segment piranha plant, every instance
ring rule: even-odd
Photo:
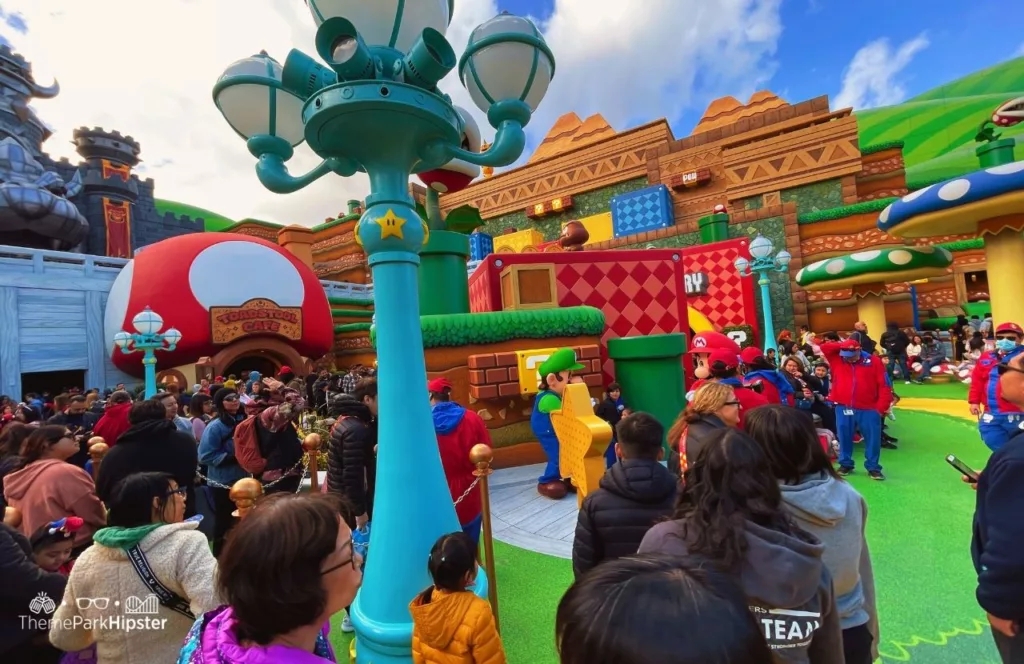
[[[1011,138],[1003,139],[997,129],[1014,126],[1024,121],[1024,97],[1018,97],[1002,103],[981,125],[975,139],[980,144],[975,150],[983,169],[1010,163],[1014,161],[1014,154],[1015,140]]]
[[[482,173],[480,167],[465,160],[456,158],[438,168],[417,174],[426,187],[425,206],[417,204],[417,211],[427,224],[428,236],[420,255],[419,286],[421,315],[470,313],[467,264],[470,253],[467,235],[484,224],[478,209],[467,204],[449,211],[447,215],[442,215],[439,198],[440,194],[457,192],[465,188]],[[469,152],[478,153],[482,151],[481,133],[476,122],[466,110],[455,106],[464,121],[461,148]]]

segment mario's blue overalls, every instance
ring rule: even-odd
[[[994,452],[1003,447],[1009,439],[1024,429],[1024,414],[1018,411],[1006,412],[1000,408],[998,394],[999,374],[994,366],[988,377],[988,382],[985,388],[985,411],[979,420],[979,433],[985,445]],[[1012,351],[1002,356],[999,361],[1004,363],[1024,352],[1024,346],[1019,346]]]
[[[540,405],[543,397],[547,394],[559,399],[557,394],[547,389],[537,394],[534,403],[530,421],[532,430],[547,458],[547,464],[541,477],[538,478],[538,484],[544,484],[557,481],[562,479],[559,468],[559,443],[552,424],[550,412],[540,411]]]

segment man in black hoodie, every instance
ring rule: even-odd
[[[670,516],[674,507],[678,486],[677,480],[667,468],[660,463],[663,453],[664,427],[649,413],[637,412],[624,417],[616,427],[617,440],[615,449],[620,461],[607,470],[600,482],[600,488],[586,497],[579,511],[572,553],[573,569],[576,579],[603,561],[635,554],[646,532],[662,517]]]
[[[891,376],[895,379],[895,370],[898,368],[906,385],[911,383],[911,374],[909,366],[907,351],[910,341],[908,335],[894,322],[889,322],[886,330],[880,338],[881,345],[887,351],[890,358],[888,369]]]
[[[1016,435],[991,456],[977,483],[977,501],[973,529],[972,555],[978,576],[977,600],[987,614],[995,641],[1004,664],[1024,664],[1024,551],[1024,431]],[[1020,353],[996,366],[1002,397],[1017,406],[1024,407],[1024,353]]]
[[[165,406],[159,401],[150,399],[134,403],[128,417],[131,426],[117,439],[117,445],[111,448],[104,458],[96,482],[96,495],[105,503],[109,503],[116,485],[129,475],[144,472],[160,472],[170,474],[179,486],[187,488],[185,517],[196,514],[194,483],[198,460],[197,444],[194,437],[177,430],[173,421],[167,419]]]
[[[357,527],[363,527],[372,515],[372,506],[376,472],[375,452],[376,434],[377,382],[372,378],[364,378],[358,382],[353,394],[339,394],[332,399],[329,412],[337,421],[332,430],[329,446],[327,483],[329,491],[342,494],[352,503]]]

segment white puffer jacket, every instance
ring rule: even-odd
[[[149,609],[156,600],[144,601],[152,594],[133,567],[125,550],[93,544],[76,561],[67,583],[63,600],[54,615],[49,635],[51,643],[63,651],[79,651],[96,642],[98,661],[104,664],[174,662],[193,621],[182,615],[157,603],[155,613]],[[214,587],[216,563],[206,538],[197,528],[198,522],[186,522],[159,526],[143,538],[139,544],[155,576],[167,588],[190,602],[192,612],[197,616],[220,605]]]

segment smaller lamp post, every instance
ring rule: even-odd
[[[751,242],[749,248],[752,260],[741,257],[736,259],[734,264],[740,276],[745,277],[750,276],[755,273],[759,275],[758,284],[761,289],[764,324],[764,341],[763,348],[766,353],[769,349],[777,350],[771,308],[768,273],[773,272],[787,273],[792,256],[788,251],[782,250],[773,256],[774,248],[772,241],[759,233]]]
[[[175,328],[169,328],[161,332],[164,322],[161,316],[154,312],[148,306],[133,317],[132,324],[137,333],[119,331],[114,336],[114,342],[123,353],[128,354],[142,350],[145,375],[145,398],[151,398],[157,393],[156,380],[156,363],[155,350],[173,351],[183,335]]]

